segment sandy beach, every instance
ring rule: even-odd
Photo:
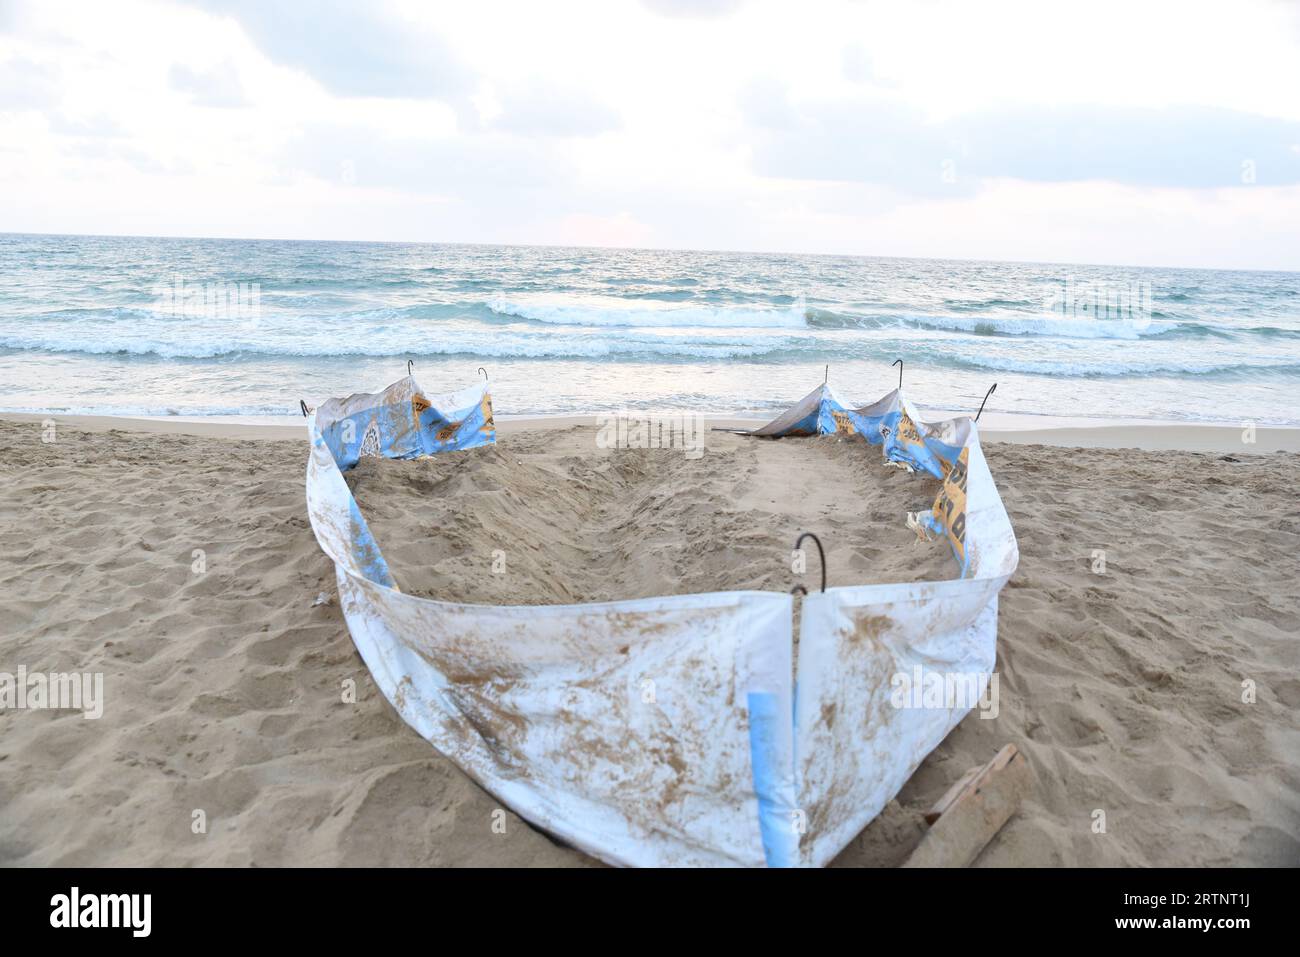
[[[0,865],[593,865],[507,811],[504,835],[490,827],[499,804],[404,724],[370,681],[334,600],[334,573],[311,533],[302,496],[306,446],[301,429],[61,417],[54,442],[43,442],[42,416],[0,419],[0,470],[8,491],[0,508],[0,670],[103,672],[104,715],[95,721],[70,711],[0,710]],[[1191,432],[1184,444],[1213,451],[1137,451],[1143,436],[1101,428],[1044,435],[1025,430],[991,432],[985,450],[1020,543],[1021,565],[1002,595],[998,641],[1000,716],[989,721],[972,714],[928,758],[892,804],[837,859],[839,866],[897,865],[922,836],[921,815],[963,772],[1013,742],[1034,769],[1034,795],[978,858],[977,865],[1275,865],[1300,863],[1300,682],[1296,675],[1300,603],[1300,512],[1292,493],[1300,477],[1295,430],[1272,430],[1243,446],[1238,430]],[[504,422],[498,447],[410,462],[365,463],[349,480],[404,590],[479,602],[549,603],[736,588],[789,589],[789,549],[797,532],[812,528],[826,541],[830,585],[949,576],[952,563],[939,543],[918,543],[902,513],[929,505],[934,483],[881,465],[878,451],[831,438],[763,441],[709,432],[706,455],[694,461],[675,451],[599,451],[589,425],[558,419]],[[483,574],[494,548],[511,555],[509,576]],[[1159,447],[1190,427],[1152,428],[1145,444]],[[1105,811],[1106,833],[1094,833],[1095,811]],[[339,692],[352,679],[355,703]]]

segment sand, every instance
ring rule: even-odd
[[[313,538],[303,506],[303,437],[224,430],[68,420],[49,445],[33,420],[0,420],[0,670],[103,672],[105,716],[91,721],[74,712],[0,710],[0,865],[592,865],[504,810],[505,834],[492,827],[501,805],[402,723],[371,682],[333,600],[333,572]],[[999,629],[1000,716],[990,721],[971,714],[924,763],[893,804],[840,855],[837,865],[891,865],[903,859],[922,834],[920,815],[965,770],[1010,741],[1028,755],[1036,793],[978,858],[977,865],[1244,865],[1300,863],[1300,588],[1300,456],[1232,453],[1124,451],[988,442],[985,450],[1021,543],[1021,568],[1003,592]],[[591,431],[562,422],[510,424],[496,449],[361,469],[352,481],[398,579],[407,590],[465,600],[554,602],[731,588],[790,588],[789,549],[800,529],[824,535],[831,585],[945,575],[950,565],[938,545],[915,544],[901,513],[928,504],[932,482],[880,466],[876,453],[826,439],[761,443],[712,432],[707,455],[694,463],[675,451],[597,453]],[[508,575],[487,573],[493,549],[504,552]],[[1255,701],[1243,703],[1243,680],[1254,682]],[[1096,573],[1095,549],[1105,550],[1105,573]],[[342,700],[347,681],[355,682],[356,702]]]
[[[937,540],[921,543],[899,518],[904,512],[930,508],[941,483],[885,466],[880,456],[866,454],[861,442],[828,437],[772,441],[719,433],[709,435],[707,456],[698,460],[667,450],[603,450],[596,447],[592,429],[571,427],[508,436],[482,454],[431,457],[412,461],[366,460],[347,479],[404,592],[430,597],[493,604],[559,604],[745,589],[788,591],[793,586],[820,587],[820,567],[814,544],[806,541],[808,573],[796,577],[791,572],[791,550],[802,531],[817,533],[826,551],[828,586],[952,577],[953,564],[948,546]],[[492,574],[494,555],[504,574]]]

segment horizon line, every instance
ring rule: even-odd
[[[32,236],[87,239],[136,239],[232,242],[359,244],[363,245],[454,246],[501,248],[525,248],[662,253],[699,253],[717,255],[781,256],[795,257],[938,262],[984,263],[1002,265],[1073,266],[1129,269],[1206,270],[1220,272],[1300,274],[1300,268],[1293,269],[1202,266],[1149,265],[1051,260],[1030,260],[896,255],[861,253],[806,252],[754,249],[712,249],[695,247],[617,246],[548,243],[427,240],[395,240],[228,236],[172,235],[145,233],[96,233],[21,231],[0,230],[0,236]]]

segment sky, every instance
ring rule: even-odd
[[[653,247],[1259,269],[1300,269],[1300,4],[1273,0],[976,3],[719,0],[602,0],[588,3],[212,0],[83,2],[0,0],[0,231]]]

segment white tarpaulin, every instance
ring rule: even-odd
[[[917,668],[986,676],[993,670],[998,594],[1019,558],[1014,536],[968,418],[925,424],[897,391],[861,411],[854,430],[883,447],[887,457],[944,478],[944,488],[922,525],[949,538],[961,575],[951,581],[836,588],[803,599],[797,667],[793,659],[792,596],[773,592],[727,592],[580,605],[503,607],[441,602],[400,593],[340,471],[367,453],[405,457],[494,441],[487,384],[445,396],[426,396],[409,376],[383,392],[323,405],[309,422],[311,448],[306,481],[308,511],[320,545],[336,564],[341,606],[355,642],[382,692],[410,725],[521,816],[604,861],[626,865],[825,865],[878,813],[970,707],[896,707],[893,678]],[[340,443],[348,420],[377,439]],[[438,422],[436,436],[419,435]]]

